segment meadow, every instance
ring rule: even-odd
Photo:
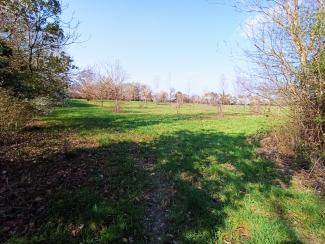
[[[76,100],[70,100],[63,106],[56,109],[41,119],[45,125],[43,129],[48,133],[68,135],[67,139],[60,138],[66,143],[64,151],[50,155],[52,169],[63,162],[68,172],[57,174],[53,181],[62,180],[60,187],[48,194],[44,191],[42,198],[46,200],[47,211],[42,213],[42,219],[36,220],[39,227],[30,233],[17,235],[10,238],[9,243],[43,242],[52,243],[239,243],[325,243],[325,201],[312,190],[302,186],[294,174],[282,174],[275,162],[265,159],[256,153],[259,144],[254,139],[256,135],[266,133],[275,125],[269,114],[252,114],[247,106],[224,106],[224,117],[216,116],[217,107],[206,105],[184,104],[177,115],[174,105],[138,102],[123,102],[121,113],[113,113],[113,102],[105,101],[102,107],[99,103]],[[80,143],[75,146],[69,138]],[[54,172],[49,170],[48,176]]]

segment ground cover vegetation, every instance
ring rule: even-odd
[[[216,116],[214,106],[185,104],[178,114],[170,104],[162,104],[138,102],[123,102],[124,111],[119,113],[113,112],[115,101],[100,103],[73,100],[53,111],[38,124],[20,135],[35,138],[26,143],[23,138],[2,151],[2,159],[6,159],[2,167],[10,180],[3,185],[2,192],[6,200],[2,206],[4,217],[2,236],[9,238],[9,243],[18,243],[46,241],[51,242],[135,242],[187,242],[191,243],[258,242],[271,243],[282,242],[322,242],[324,238],[324,202],[320,196],[302,183],[300,176],[302,172],[266,159],[259,152],[255,135],[269,130],[273,125],[266,116],[253,114],[242,106],[224,108],[224,117]],[[26,168],[30,174],[26,176]]]
[[[324,77],[325,73],[324,52],[324,1],[244,1],[239,1],[236,6],[256,14],[245,28],[253,47],[245,53],[256,65],[248,75],[237,77],[242,96],[234,96],[222,92],[211,91],[197,97],[171,88],[167,91],[152,91],[149,86],[133,82],[119,61],[76,71],[71,58],[66,52],[66,46],[76,41],[78,37],[71,21],[63,21],[61,17],[63,8],[59,0],[0,0],[0,242],[17,243],[226,243],[321,243],[325,241],[324,164]]]

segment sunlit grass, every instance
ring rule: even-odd
[[[53,202],[50,223],[32,237],[36,240],[67,240],[89,242],[99,241],[116,243],[125,241],[130,235],[137,243],[146,242],[143,236],[144,201],[143,196],[150,185],[150,179],[138,167],[139,162],[152,161],[155,172],[163,172],[171,185],[175,187],[175,192],[169,206],[168,226],[175,239],[187,243],[237,243],[241,242],[254,243],[307,242],[318,243],[325,242],[324,201],[313,192],[301,189],[295,183],[295,179],[289,176],[288,188],[282,188],[276,182],[280,179],[274,163],[261,158],[255,154],[256,145],[247,142],[247,138],[257,133],[270,130],[273,122],[268,113],[253,115],[247,106],[229,106],[224,108],[224,117],[218,117],[215,106],[185,104],[178,115],[172,104],[162,104],[134,102],[123,102],[121,113],[112,113],[113,103],[105,102],[103,107],[94,102],[71,101],[63,107],[56,110],[44,119],[47,123],[49,130],[66,130],[83,137],[95,139],[99,145],[97,152],[108,147],[106,171],[118,170],[111,182],[111,194],[117,194],[114,198],[84,189],[71,193],[64,193],[57,197],[64,200]],[[71,237],[70,224],[77,226],[83,224],[82,235],[78,237]],[[92,184],[97,184],[94,178]],[[270,109],[276,113],[275,108]]]

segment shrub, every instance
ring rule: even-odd
[[[13,130],[18,130],[25,126],[35,116],[36,112],[35,108],[31,104],[25,100],[18,99],[18,98],[11,95],[6,89],[0,88],[0,132],[12,131]]]

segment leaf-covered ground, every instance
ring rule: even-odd
[[[302,186],[295,174],[282,174],[273,161],[266,160],[257,155],[255,144],[250,143],[248,139],[259,132],[267,131],[271,125],[266,115],[252,115],[247,107],[231,106],[225,108],[225,117],[215,116],[216,108],[205,105],[184,105],[178,115],[173,105],[135,102],[124,103],[122,113],[112,113],[112,102],[105,102],[103,108],[95,103],[74,100],[68,103],[17,135],[6,135],[0,145],[0,241],[11,243],[95,243],[267,243],[291,242],[296,243],[325,243],[325,204],[323,199],[311,190]]]

